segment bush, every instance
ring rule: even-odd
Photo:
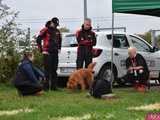
[[[2,57],[1,55],[0,59],[1,63],[0,70],[0,83],[10,83],[14,76],[19,62],[20,60],[20,56],[18,55],[14,55],[5,57],[4,56]]]
[[[34,63],[35,67],[36,65],[37,67],[42,69],[43,67],[43,57],[42,53],[41,53],[36,49],[35,49],[31,52],[33,52],[35,58]]]
[[[7,84],[11,82],[13,79],[15,75],[18,65],[19,64],[22,57],[21,56],[23,55],[14,54],[14,55],[2,56],[0,58],[1,63],[0,68],[0,83],[7,83]],[[43,67],[43,57],[41,53],[36,49],[32,51],[35,57],[35,59],[34,63],[37,67],[42,69]]]

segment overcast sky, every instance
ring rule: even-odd
[[[83,21],[83,0],[4,0],[4,2],[14,10],[20,12],[17,21],[18,23],[22,24],[21,27],[25,29],[25,28],[30,27],[32,31],[36,32],[37,31],[38,31],[44,26],[45,22],[55,16],[59,17],[60,19],[60,23],[61,27],[66,27],[70,29],[72,31],[76,31],[81,25]],[[132,33],[142,33],[147,31],[151,29],[160,29],[160,18],[147,16],[128,15],[122,14],[115,14],[115,26],[118,27],[125,27],[127,28],[127,32]],[[111,6],[111,0],[88,0],[88,17],[92,18],[94,28],[98,26],[103,27],[111,27],[111,11],[112,13]]]

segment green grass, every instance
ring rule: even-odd
[[[13,115],[9,115],[11,116],[4,115],[0,116],[0,120],[56,120],[57,118],[61,118],[69,116],[80,117],[81,117],[90,113],[91,117],[89,120],[140,120],[144,120],[145,117],[148,112],[148,111],[131,111],[127,110],[128,107],[137,106],[156,103],[160,101],[160,95],[158,90],[152,90],[146,93],[139,93],[130,88],[128,88],[114,89],[114,93],[119,96],[119,99],[111,100],[102,100],[91,98],[92,97],[88,98],[86,96],[87,92],[74,92],[74,93],[64,89],[62,91],[56,92],[52,92],[44,93],[44,95],[37,97],[33,96],[27,97],[19,97],[15,89],[9,86],[5,86],[1,85],[0,88],[0,111],[7,110],[25,109],[26,108],[33,109],[33,112],[27,113],[20,113]],[[150,112],[160,112],[160,111],[149,111]]]

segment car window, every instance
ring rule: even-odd
[[[62,47],[73,47],[77,46],[77,42],[76,37],[75,35],[66,35],[68,36],[64,36],[62,40]]]
[[[134,47],[136,47],[138,51],[149,52],[150,52],[150,48],[151,50],[150,46],[145,43],[145,42],[138,38],[134,36],[130,36],[132,42]]]
[[[116,34],[115,36],[114,34],[113,47],[116,48],[128,48],[129,46],[129,45],[126,35],[120,34]],[[112,37],[112,35],[107,35],[107,39],[111,41]]]

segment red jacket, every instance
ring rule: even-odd
[[[58,29],[48,28],[47,27],[43,28],[40,32],[38,37],[37,38],[37,42],[36,40],[39,49],[40,49],[41,52],[47,52],[51,53],[59,49],[61,49],[61,42],[62,40],[60,31]],[[42,39],[43,41],[43,47],[42,44]]]

